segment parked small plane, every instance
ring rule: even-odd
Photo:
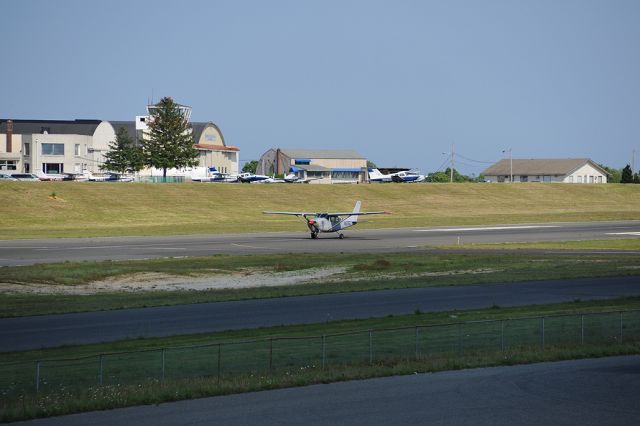
[[[384,174],[377,169],[373,168],[369,170],[369,178],[370,182],[391,182],[406,183],[421,182],[425,180],[425,176],[418,173],[414,171],[402,171],[394,173],[388,174]]]
[[[284,181],[287,183],[308,183],[314,180],[319,180],[322,178],[301,178],[297,175],[295,173],[291,173],[285,176],[284,177]]]
[[[393,182],[408,183],[421,182],[425,180],[425,176],[413,171],[402,171],[390,175]]]
[[[265,180],[270,179],[270,177],[265,175],[258,175],[251,173],[246,172],[238,175],[238,180],[243,183],[253,183],[253,182]]]
[[[311,238],[315,240],[320,232],[324,233],[337,232],[341,240],[344,236],[340,231],[357,224],[359,216],[363,215],[384,214],[390,214],[384,211],[368,212],[360,212],[361,201],[357,201],[352,212],[334,212],[330,213],[306,212],[290,212],[268,211],[262,212],[265,214],[277,214],[298,216],[304,218],[310,231]]]

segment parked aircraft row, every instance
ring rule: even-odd
[[[207,169],[206,173],[202,171],[190,177],[192,181],[220,183],[231,183],[235,182],[268,184],[279,183],[308,183],[321,178],[303,178],[291,172],[282,178],[251,173],[231,174],[222,173],[213,167]],[[85,181],[108,182],[133,182],[133,177],[117,173],[109,172],[97,175],[85,170],[79,173],[48,174],[40,171],[33,173],[16,173],[12,174],[4,173],[0,174],[0,179],[10,180],[53,181]],[[425,176],[413,171],[401,171],[396,173],[384,174],[377,169],[369,169],[369,177],[371,182],[404,182],[409,183],[425,181]]]

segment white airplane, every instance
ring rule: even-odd
[[[265,180],[270,179],[270,177],[265,175],[257,175],[252,173],[244,172],[246,173],[242,173],[237,176],[238,180],[243,183],[253,183],[253,182]]]
[[[264,211],[263,214],[277,214],[298,216],[303,217],[310,231],[311,239],[316,239],[319,233],[324,233],[337,232],[340,239],[345,238],[341,231],[349,227],[356,225],[358,221],[358,217],[362,215],[383,214],[390,214],[384,211],[368,212],[360,212],[361,201],[357,201],[352,212],[319,213],[317,212],[292,212]]]
[[[393,182],[410,183],[421,182],[425,180],[425,176],[413,171],[402,171],[395,173],[391,174],[391,178]]]
[[[421,182],[425,180],[425,176],[413,171],[402,171],[394,173],[389,174],[385,174],[381,173],[378,169],[369,169],[369,178],[370,182],[389,182],[406,183]]]
[[[319,180],[322,178],[300,178],[299,176],[294,173],[291,173],[285,176],[284,177],[284,181],[287,183],[308,183],[314,180]]]

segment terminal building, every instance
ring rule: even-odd
[[[79,120],[16,120],[0,119],[0,170],[9,173],[43,173],[48,174],[81,173],[85,171],[100,173],[105,154],[109,149],[109,144],[115,140],[117,131],[122,127],[126,129],[128,134],[133,140],[138,141],[145,137],[146,123],[148,116],[140,116],[133,121]],[[212,122],[191,122],[194,146],[199,152],[199,169],[206,170],[213,167],[224,173],[237,174],[239,162],[239,148],[232,146],[228,146],[218,126]],[[141,171],[140,176],[162,175],[162,171],[147,168]],[[171,170],[168,175],[185,175],[185,170]]]
[[[586,158],[576,159],[503,159],[493,165],[482,172],[486,180],[493,182],[550,182],[573,183],[607,183],[607,172],[591,160]]]
[[[319,150],[272,148],[263,154],[258,161],[256,173],[264,175],[280,175],[294,173],[301,179],[314,179],[309,183],[362,183],[368,180],[367,165],[367,159],[354,150]]]

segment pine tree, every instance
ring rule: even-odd
[[[163,170],[163,178],[166,178],[167,169],[194,166],[198,166],[198,150],[194,148],[194,141],[191,127],[178,106],[170,97],[164,97],[157,105],[150,119],[148,137],[143,140],[143,150],[146,165]]]
[[[621,179],[621,183],[633,183],[633,174],[630,165],[626,165],[624,169],[622,171]]]
[[[121,127],[116,134],[116,140],[109,144],[109,150],[105,155],[105,161],[99,168],[121,173],[130,172],[136,172],[142,169],[144,165],[144,161],[141,147],[137,146],[133,140],[129,136],[125,128]]]

